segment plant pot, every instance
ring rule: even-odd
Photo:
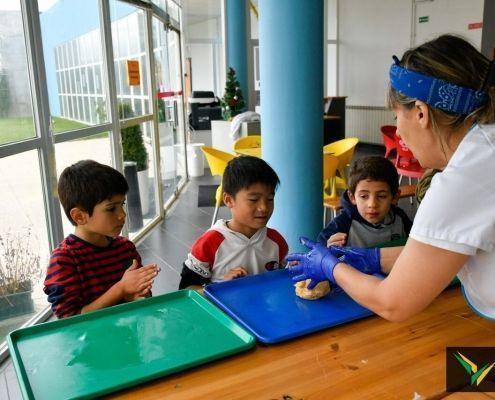
[[[28,291],[0,296],[0,321],[12,317],[32,313],[34,310],[33,301],[31,296],[32,290]]]
[[[149,182],[148,169],[137,172],[139,191],[141,206],[143,216],[149,213],[149,208]]]

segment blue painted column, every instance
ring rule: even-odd
[[[259,30],[262,138],[262,156],[277,172],[282,182],[275,198],[275,210],[269,225],[280,231],[288,241],[291,252],[305,249],[299,243],[298,239],[301,234],[314,239],[322,227],[322,157],[323,135],[323,21],[324,11],[323,0],[259,0],[259,9],[260,21]]]
[[[247,5],[245,0],[225,0],[226,16],[227,67],[231,67],[235,70],[242,92],[246,106],[247,108],[249,94],[248,89],[248,78],[247,73],[248,69],[247,62],[247,36],[246,25],[249,21],[246,11]]]

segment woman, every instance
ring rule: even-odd
[[[286,259],[298,264],[291,269],[297,274],[294,281],[312,278],[311,286],[324,279],[337,284],[359,303],[386,319],[393,321],[402,321],[418,313],[428,306],[457,275],[462,283],[465,297],[472,308],[484,317],[495,319],[495,66],[464,39],[449,35],[444,35],[405,53],[400,61],[395,56],[390,71],[389,105],[397,115],[397,132],[424,167],[442,170],[432,180],[431,185],[418,209],[407,245],[401,248],[369,249],[325,247],[303,238],[301,240],[311,251],[306,254],[292,254]],[[379,272],[389,275],[383,280],[372,275]]]

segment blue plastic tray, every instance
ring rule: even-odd
[[[291,273],[285,269],[209,285],[205,287],[204,293],[209,299],[255,336],[262,343],[275,343],[294,338],[351,321],[373,315],[371,311],[359,305],[338,287],[332,287],[332,291],[324,298],[316,300],[303,300],[296,296]]]

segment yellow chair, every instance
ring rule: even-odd
[[[221,179],[228,162],[236,157],[229,153],[209,147],[203,145],[202,150],[207,160],[212,176],[220,176]],[[215,198],[216,200],[215,209],[211,225],[213,226],[216,220],[219,208],[221,205],[223,200],[222,195],[222,185],[220,184],[216,192]]]
[[[243,137],[234,142],[233,146],[233,150],[236,152],[240,149],[244,149],[261,148],[261,135],[253,135],[249,136]]]
[[[332,211],[332,218],[337,215],[337,211],[341,209],[340,198],[337,193],[337,172],[339,164],[339,159],[335,156],[324,152],[323,157],[323,179],[324,183],[323,198],[324,213],[323,218],[323,226],[326,226],[327,209],[330,208]]]
[[[329,144],[323,147],[323,152],[333,155],[339,159],[339,164],[337,169],[339,173],[339,175],[336,180],[337,187],[341,189],[347,189],[347,183],[345,170],[350,163],[352,159],[354,154],[355,148],[360,139],[356,138],[347,138]]]

